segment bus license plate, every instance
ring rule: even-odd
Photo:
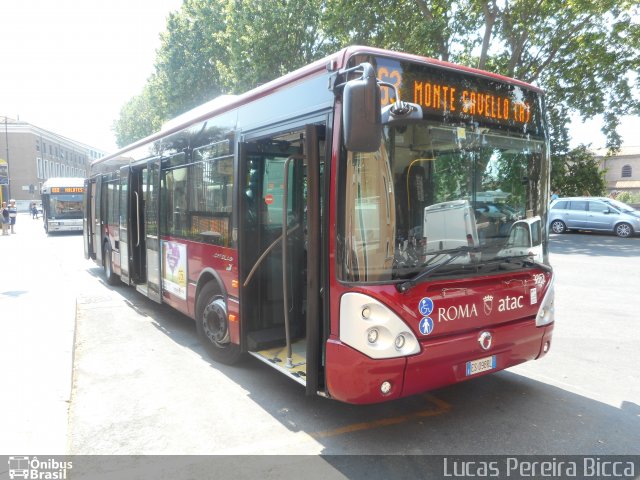
[[[472,361],[466,362],[466,375],[469,376],[496,368],[496,356],[494,355],[492,356]]]

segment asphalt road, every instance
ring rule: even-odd
[[[0,301],[6,308],[1,318],[3,374],[17,390],[12,401],[5,398],[1,406],[16,434],[2,439],[1,452],[12,454],[49,446],[50,453],[91,454],[292,454],[553,454],[640,454],[640,363],[637,292],[640,284],[640,237],[621,239],[607,235],[574,233],[551,237],[551,258],[556,271],[556,325],[551,353],[539,361],[421,395],[381,405],[352,406],[318,397],[305,397],[302,387],[253,359],[233,368],[212,363],[199,344],[193,322],[167,307],[154,304],[127,287],[110,287],[103,283],[101,269],[82,259],[82,236],[47,237],[34,230],[28,242],[6,237],[14,253],[11,285],[7,285],[7,274],[0,278]],[[318,475],[349,476],[349,466],[323,463],[311,469]],[[72,390],[70,346],[73,342],[73,314],[77,302]],[[43,425],[47,425],[48,444],[41,437]]]
[[[568,234],[551,238],[552,261],[557,271],[557,324],[551,353],[543,359],[487,377],[383,405],[352,406],[316,397],[306,397],[301,387],[251,358],[238,368],[213,364],[199,344],[192,321],[167,308],[146,300],[127,287],[106,290],[99,297],[79,297],[75,384],[70,420],[70,453],[356,454],[603,454],[640,453],[640,384],[637,367],[640,363],[637,294],[640,277],[640,238],[622,239],[605,235]],[[93,267],[89,271],[100,283],[101,271]]]

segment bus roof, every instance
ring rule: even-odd
[[[42,188],[51,187],[80,187],[84,186],[84,178],[78,177],[54,177],[50,178],[43,183]]]
[[[91,168],[119,157],[128,152],[146,144],[154,142],[204,120],[229,111],[280,90],[300,81],[323,73],[334,72],[346,66],[349,59],[355,55],[362,55],[385,56],[391,58],[430,65],[453,71],[462,72],[526,88],[539,94],[544,94],[540,88],[519,80],[474,68],[417,55],[365,46],[355,46],[347,47],[335,53],[239,95],[222,95],[213,99],[166,122],[159,131],[122,148],[116,152],[96,160],[91,164]]]
[[[344,49],[340,52],[345,52],[345,58],[347,59],[356,54],[369,54],[383,56],[390,56],[396,59],[437,66],[454,71],[469,73],[473,75],[483,77],[526,88],[540,94],[545,94],[542,89],[529,83],[502,75],[475,68],[431,58],[412,54],[381,49],[372,47],[356,46],[352,46]]]

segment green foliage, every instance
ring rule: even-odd
[[[218,37],[225,49],[225,55],[216,61],[215,65],[221,76],[221,84],[228,93],[238,94],[270,81],[329,54],[331,49],[325,48],[324,37],[317,17],[324,2],[320,0],[235,0],[226,2],[225,17],[225,29]]]
[[[634,193],[626,191],[618,194],[615,198],[617,200],[630,205],[640,205],[640,193]]]
[[[562,196],[580,196],[584,195],[597,196],[605,195],[606,191],[606,182],[604,176],[605,172],[600,170],[598,162],[593,153],[588,150],[585,146],[581,146],[565,154],[552,157],[552,169],[551,180],[552,190]]]
[[[116,143],[120,148],[142,138],[158,130],[161,126],[165,117],[164,113],[165,111],[164,102],[161,96],[161,91],[158,86],[157,77],[153,76],[149,81],[141,94],[129,100],[121,109],[119,119],[113,123],[112,129],[116,136]]]
[[[349,44],[362,44],[425,55],[484,69],[538,84],[547,92],[546,101],[549,110],[552,152],[557,155],[569,154],[568,122],[570,113],[577,111],[584,120],[603,113],[608,145],[615,149],[620,143],[617,126],[621,115],[640,112],[640,101],[632,95],[633,82],[640,88],[640,77],[628,73],[640,71],[640,29],[637,0],[512,0],[506,3],[495,0],[260,0],[184,0],[181,9],[169,17],[156,60],[156,72],[143,92],[125,106],[114,126],[119,142],[150,133],[158,119],[166,120],[222,93],[239,93],[271,80]]]
[[[184,0],[180,11],[169,15],[167,22],[167,30],[161,36],[161,46],[157,53],[155,66],[160,88],[166,103],[166,118],[172,118],[205,102],[223,93],[221,76],[218,67],[220,63],[227,63],[227,46],[221,39],[227,29],[225,2],[202,0]]]
[[[631,96],[632,80],[627,74],[640,70],[640,25],[637,20],[638,5],[636,0],[515,0],[508,2],[493,0],[459,0],[451,1],[431,0],[396,1],[384,0],[329,0],[325,22],[331,22],[326,28],[342,45],[360,41],[380,47],[409,51],[484,69],[538,84],[546,91],[551,120],[552,151],[562,154],[569,151],[567,126],[570,112],[577,112],[585,119],[603,113],[605,122],[604,130],[611,148],[619,147],[620,138],[616,130],[620,116],[640,111],[640,102]],[[640,77],[636,77],[636,86],[640,86]]]
[[[158,130],[162,123],[221,94],[223,92],[218,65],[226,63],[227,46],[219,40],[226,29],[226,2],[203,0],[184,0],[180,10],[168,16],[166,30],[161,36],[161,45],[157,52],[155,64],[155,73],[151,76],[141,94],[130,100],[122,109],[119,117],[114,123],[113,129],[116,134],[117,145],[121,147]]]

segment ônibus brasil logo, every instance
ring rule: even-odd
[[[35,456],[32,458],[28,456],[9,456],[8,463],[9,476],[11,480],[18,478],[38,480],[63,480],[67,479],[67,473],[73,466],[71,461],[60,461],[55,459],[49,458],[42,460]]]

